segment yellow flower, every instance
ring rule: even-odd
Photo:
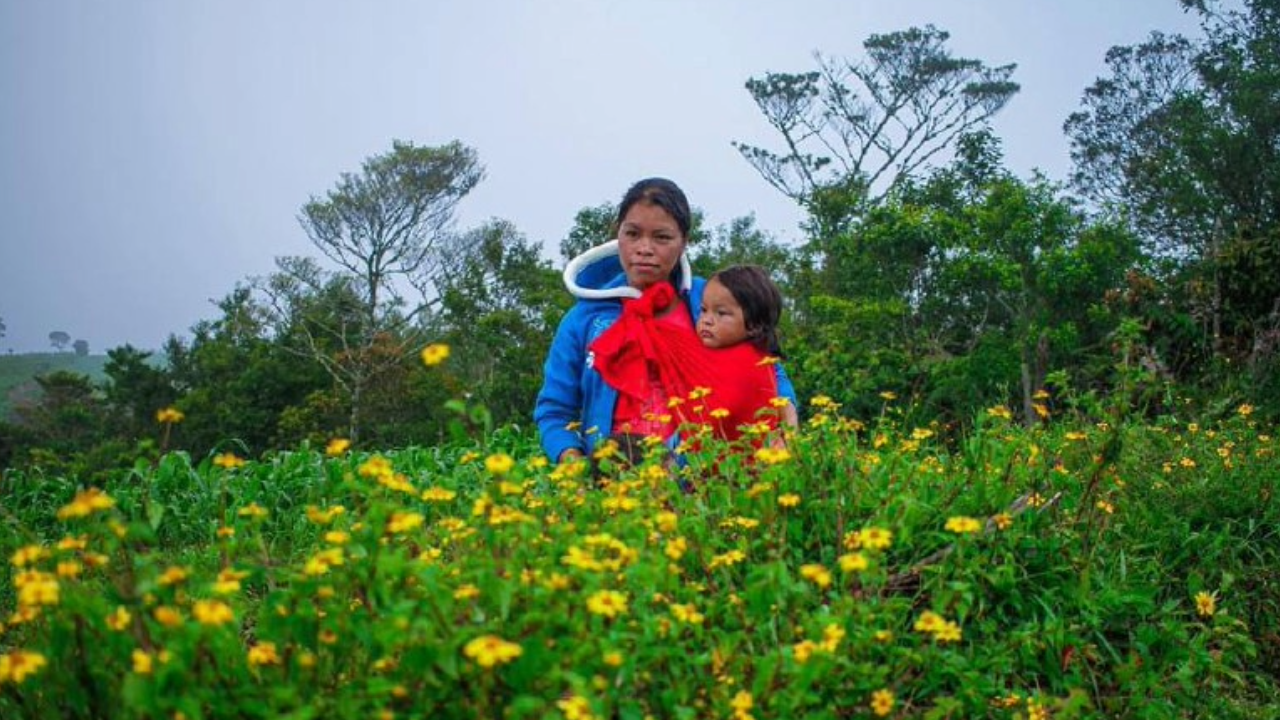
[[[129,611],[124,606],[118,606],[115,611],[108,615],[106,619],[106,624],[111,630],[119,632],[125,630],[130,624],[132,617]]]
[[[932,611],[924,611],[914,624],[913,629],[919,632],[934,633],[941,629],[946,622],[943,617]]]
[[[157,622],[166,627],[173,628],[182,624],[183,618],[180,612],[175,608],[168,606],[160,606],[153,611],[153,615]]]
[[[591,713],[590,702],[585,698],[576,694],[557,701],[556,704],[563,714],[566,720],[597,720],[597,716]]]
[[[168,586],[178,584],[186,580],[189,576],[189,570],[183,567],[171,566],[165,570],[157,580],[161,586]]]
[[[1216,611],[1216,598],[1214,594],[1202,591],[1195,594],[1196,613],[1202,617],[1210,617],[1214,615]]]
[[[485,635],[474,639],[467,643],[463,651],[465,656],[474,660],[482,667],[491,669],[494,665],[509,663],[521,655],[523,651],[520,645],[506,641],[496,635]]]
[[[823,633],[823,640],[821,644],[824,650],[834,653],[837,650],[840,643],[846,635],[846,632],[842,626],[833,622],[825,627]]]
[[[237,515],[241,517],[258,518],[262,518],[268,516],[268,511],[256,503],[250,503],[250,504],[238,510]]]
[[[87,537],[83,535],[78,537],[67,536],[58,542],[56,546],[58,550],[66,551],[85,550],[88,544]]]
[[[938,642],[942,643],[949,642],[959,642],[962,638],[962,633],[961,629],[957,623],[953,621],[946,621],[934,634],[934,639]]]
[[[453,597],[458,600],[468,600],[477,597],[481,594],[479,589],[474,584],[465,584],[461,586],[454,592]]]
[[[893,535],[891,531],[880,528],[871,527],[863,529],[858,533],[858,547],[874,550],[882,550],[891,547]]]
[[[1081,441],[1086,440],[1088,436],[1084,433],[1076,431],[1073,431],[1065,433],[1064,438],[1069,441]]]
[[[812,582],[820,588],[826,588],[830,586],[832,582],[832,577],[830,571],[820,564],[805,564],[800,569],[800,573],[802,577]]]
[[[29,545],[16,550],[11,557],[11,564],[16,567],[21,568],[27,565],[35,563],[49,556],[49,552],[47,548],[39,545]]]
[[[591,613],[611,618],[627,612],[627,596],[619,592],[610,590],[601,590],[591,595],[587,600],[587,608]]]
[[[38,606],[57,605],[60,598],[60,587],[57,580],[52,574],[34,570],[27,570],[18,573],[13,582],[18,592],[18,604],[23,607],[33,608]]]
[[[505,453],[496,453],[488,456],[485,460],[485,466],[487,471],[492,474],[499,476],[504,475],[510,471],[514,466],[515,462],[513,458]]]
[[[867,569],[869,565],[868,561],[862,553],[856,552],[843,555],[838,560],[841,571],[846,573],[859,572]]]
[[[226,603],[216,600],[199,600],[194,603],[192,609],[193,617],[202,625],[219,626],[233,622],[235,618],[230,607]]]
[[[982,528],[982,523],[978,520],[974,518],[965,516],[955,516],[948,519],[945,524],[945,530],[959,534],[967,534],[979,532]]]
[[[799,495],[791,493],[787,493],[779,496],[777,500],[779,506],[785,508],[793,508],[799,505],[801,499]]]
[[[993,517],[996,527],[1000,530],[1007,530],[1013,523],[1013,518],[1009,513],[1001,512]]]
[[[664,547],[664,554],[673,561],[679,561],[687,550],[687,542],[684,537],[679,536],[668,541]]]
[[[1251,405],[1246,403],[1239,406],[1237,410],[1238,414],[1242,416],[1247,418],[1253,413],[1255,408]]]
[[[725,553],[713,557],[708,565],[708,570],[714,570],[720,567],[726,567],[734,565],[745,560],[745,554],[739,550],[732,550]]]
[[[928,439],[934,435],[934,431],[924,428],[915,428],[912,432],[912,438],[918,441]]]
[[[154,659],[152,655],[140,649],[134,649],[132,652],[132,668],[134,673],[141,675],[147,675],[151,674],[153,669]]]
[[[879,393],[879,397],[886,401],[894,401],[897,397],[896,393],[889,391],[884,391]]]
[[[689,624],[701,624],[705,617],[699,612],[694,604],[673,604],[670,607],[671,613],[678,621]]]
[[[37,652],[20,650],[16,650],[8,654],[0,655],[0,686],[8,683],[21,684],[26,678],[40,670],[47,665],[47,660],[43,655]]]
[[[881,689],[873,692],[871,702],[871,709],[876,716],[882,717],[886,716],[891,712],[895,702],[894,694],[889,689]]]
[[[56,515],[59,520],[84,517],[97,511],[110,509],[115,503],[114,499],[104,493],[99,489],[95,487],[77,492],[71,503],[59,509]]]
[[[1107,501],[1103,500],[1099,500],[1096,504],[1096,508],[1107,514],[1114,514],[1114,508],[1113,504]]]
[[[741,716],[747,713],[753,708],[754,704],[752,694],[744,690],[738,692],[731,701],[731,706],[737,716]]]
[[[1012,418],[1012,412],[1006,407],[1002,405],[999,405],[988,408],[986,412],[989,417],[999,418],[1001,419],[1008,420]]]
[[[413,512],[405,512],[395,511],[388,520],[386,531],[390,534],[401,534],[417,528],[423,525],[424,521],[424,516],[419,513]]]
[[[603,662],[611,667],[619,667],[623,664],[624,660],[622,653],[615,651],[606,651],[603,656]]]
[[[428,502],[449,502],[456,498],[456,492],[451,490],[436,487],[432,487],[423,491],[421,495],[421,499]]]
[[[767,465],[774,465],[786,462],[791,459],[791,455],[789,451],[784,448],[762,447],[757,450],[754,457],[759,461]]]
[[[73,579],[79,576],[83,569],[81,563],[74,561],[65,561],[57,563],[56,570],[57,576],[62,578]]]
[[[271,642],[261,642],[248,650],[247,655],[248,664],[252,667],[256,667],[264,665],[277,665],[281,663],[281,659],[277,651],[275,644]]]
[[[351,442],[345,438],[334,438],[329,441],[326,446],[325,451],[326,456],[331,457],[336,457],[342,455],[350,448]]]
[[[231,568],[227,568],[220,571],[212,588],[215,593],[225,595],[239,591],[241,587],[241,580],[247,577],[248,573],[243,571],[237,571]]]
[[[167,407],[157,411],[156,416],[156,422],[163,424],[173,424],[181,422],[185,417],[183,413],[175,408],[171,407]]]
[[[796,661],[801,664],[806,663],[814,652],[820,649],[818,645],[810,640],[804,640],[793,645],[793,653]]]
[[[213,460],[213,465],[226,469],[234,469],[242,467],[246,464],[245,460],[235,455],[234,453],[227,452],[216,455]]]
[[[440,343],[436,343],[425,346],[421,353],[421,359],[426,366],[435,366],[440,364],[448,358],[450,354],[450,347],[446,344]]]

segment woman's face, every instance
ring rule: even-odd
[[[643,290],[658,282],[668,280],[685,247],[685,239],[673,217],[659,206],[641,201],[635,204],[629,209],[620,224],[618,235],[620,260],[630,286]]]
[[[696,330],[704,346],[711,348],[720,348],[729,347],[748,339],[748,333],[742,308],[729,290],[717,279],[712,278],[705,286]]]

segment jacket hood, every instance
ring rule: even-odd
[[[627,285],[620,260],[617,238],[585,251],[569,261],[563,272],[563,280],[568,291],[578,299],[640,298],[641,290]],[[688,294],[692,283],[692,272],[686,252],[681,253],[676,273],[678,289],[681,294]]]

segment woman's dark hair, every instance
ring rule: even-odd
[[[755,265],[733,265],[716,272],[711,279],[717,280],[727,289],[742,308],[748,338],[760,351],[782,358],[777,332],[782,310],[782,299],[780,291],[764,269]]]
[[[638,203],[645,202],[662,208],[674,219],[687,242],[690,233],[692,215],[688,201],[683,191],[673,182],[667,179],[655,177],[638,181],[627,191],[619,205],[612,229],[615,235],[630,209]]]

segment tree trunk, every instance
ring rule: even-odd
[[[1035,424],[1036,417],[1033,405],[1033,385],[1031,359],[1031,350],[1025,346],[1022,350],[1020,363],[1023,404],[1022,412],[1025,426],[1029,428]]]

